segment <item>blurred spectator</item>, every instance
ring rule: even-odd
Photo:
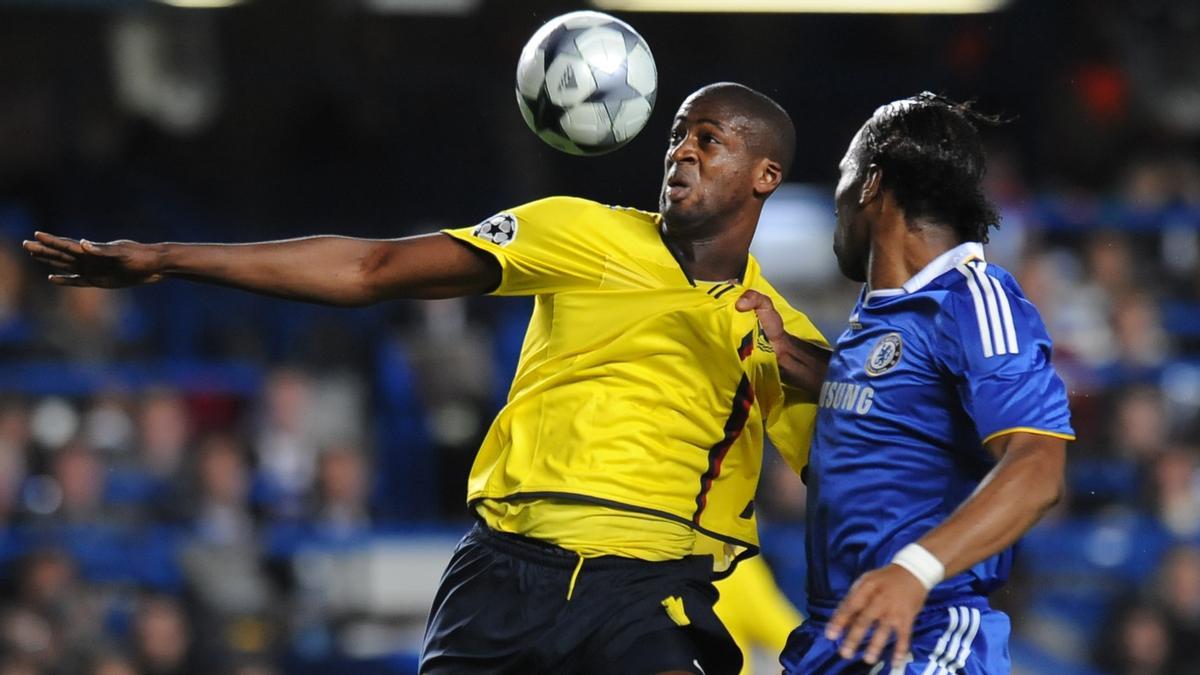
[[[339,538],[364,533],[369,529],[371,522],[368,500],[370,495],[366,459],[358,449],[350,446],[332,446],[322,453],[319,464],[318,483],[318,507],[311,520],[321,535]]]
[[[1150,493],[1155,514],[1167,531],[1180,540],[1200,540],[1200,476],[1197,453],[1194,448],[1176,447],[1166,451],[1153,462],[1150,474]]]
[[[1196,660],[1195,649],[1200,642],[1200,548],[1195,543],[1175,548],[1169,553],[1163,563],[1158,576],[1158,597],[1165,609],[1168,626],[1174,647],[1173,666],[1170,671],[1174,675],[1194,675],[1200,672],[1200,660]]]
[[[109,361],[127,357],[133,352],[140,330],[133,308],[125,305],[125,294],[104,289],[77,287],[63,287],[58,290],[49,314],[43,317],[44,325],[41,331],[41,338],[46,346],[51,347],[56,355],[75,361],[92,362]]]
[[[178,392],[168,389],[156,389],[148,392],[141,398],[137,419],[137,429],[140,465],[153,476],[164,481],[175,480],[185,457],[192,429],[191,420],[184,401]]]
[[[422,303],[416,307],[421,320],[399,336],[415,372],[417,391],[427,415],[427,424],[434,447],[430,449],[437,462],[437,493],[441,513],[462,513],[462,490],[471,464],[487,429],[494,406],[493,396],[496,389],[496,367],[491,342],[495,338],[487,333],[485,326],[471,317],[466,298],[452,298]]]
[[[82,426],[83,438],[87,444],[102,454],[106,460],[110,460],[116,464],[129,463],[134,441],[134,425],[129,412],[130,403],[122,392],[99,392],[90,401],[83,416]]]
[[[192,527],[199,541],[219,545],[253,544],[256,526],[249,504],[250,477],[243,449],[238,439],[230,435],[214,434],[202,440],[197,451],[196,464],[197,495],[192,514]]]
[[[1082,283],[1080,279],[1080,265],[1074,254],[1063,250],[1031,252],[1024,257],[1017,271],[1019,282],[1027,297],[1039,308],[1055,345],[1056,366],[1062,358],[1079,360],[1085,364],[1094,366],[1110,362],[1115,354],[1115,347],[1109,320],[1109,300],[1107,294],[1096,285]]]
[[[1134,275],[1137,269],[1128,240],[1123,234],[1112,231],[1089,232],[1084,238],[1086,266],[1090,282],[1100,289],[1109,298],[1134,289]]]
[[[1148,386],[1128,390],[1118,399],[1111,427],[1113,451],[1112,455],[1141,463],[1152,461],[1165,447],[1169,429],[1161,394]]]
[[[34,666],[39,670],[52,668],[61,662],[64,656],[64,646],[62,637],[48,618],[35,610],[22,605],[11,605],[0,609],[0,652],[13,658],[14,668]]]
[[[134,664],[129,658],[118,653],[104,653],[93,658],[86,675],[141,675]]]
[[[1171,163],[1156,155],[1136,159],[1127,165],[1119,187],[1120,194],[1131,208],[1141,211],[1151,211],[1162,208],[1173,202],[1178,194],[1174,168]]]
[[[89,644],[96,639],[101,628],[96,604],[92,601],[90,589],[81,582],[77,563],[65,550],[47,547],[35,549],[25,556],[20,566],[16,596],[23,605],[52,620],[58,628],[72,645]]]
[[[184,400],[178,392],[164,388],[156,388],[144,394],[138,404],[135,421],[136,435],[136,453],[127,458],[121,476],[129,493],[125,496],[131,500],[139,502],[159,521],[176,522],[183,518],[186,507],[183,502],[188,488],[183,468],[191,441],[192,421]]]
[[[1115,382],[1154,381],[1158,368],[1162,366],[1170,354],[1168,340],[1163,330],[1156,301],[1146,292],[1126,292],[1116,296],[1112,304],[1112,325],[1117,347],[1115,365],[1119,372]]]
[[[251,660],[246,662],[240,663],[232,670],[232,675],[280,675],[280,671],[269,663],[262,660]]]
[[[195,646],[190,623],[178,601],[168,596],[145,596],[139,603],[134,620],[132,635],[134,656],[142,675],[191,675],[200,673],[196,657],[193,652]]]
[[[312,421],[312,381],[308,375],[298,370],[285,368],[274,371],[269,377],[263,395],[261,419],[256,434],[255,448],[259,470],[267,485],[271,498],[269,506],[273,514],[283,517],[297,517],[303,508],[303,499],[314,479],[318,445],[310,425]]]
[[[17,657],[0,658],[0,675],[41,675],[45,671],[40,671],[34,662]]]
[[[249,473],[242,448],[234,437],[214,435],[203,440],[199,447],[197,459],[198,494],[193,509],[192,538],[181,555],[185,576],[204,606],[217,620],[264,611],[269,602],[269,587],[262,569],[255,520],[249,508]]]
[[[1107,630],[1108,637],[1098,643],[1099,651],[1097,663],[1108,675],[1175,675],[1171,662],[1173,648],[1166,614],[1160,607],[1143,602],[1122,608],[1115,613]]]
[[[27,471],[29,434],[28,411],[23,404],[15,400],[0,400],[0,529],[10,523],[19,505],[21,487]]]
[[[29,332],[25,314],[26,275],[18,255],[19,249],[0,239],[0,351],[11,351],[7,348],[11,345],[13,353],[21,353],[21,346],[33,336]]]
[[[79,441],[73,441],[55,452],[52,461],[52,477],[56,482],[61,495],[59,505],[50,515],[53,522],[65,524],[100,524],[108,521],[110,515],[103,503],[106,469],[92,448]]]

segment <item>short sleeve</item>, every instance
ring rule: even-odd
[[[985,265],[980,262],[959,267],[967,283],[954,289],[938,318],[940,343],[936,351],[942,366],[955,379],[963,407],[975,424],[981,444],[1006,433],[1021,431],[1074,439],[1065,387],[1052,364],[1052,342],[1037,310],[1022,294],[1014,281],[987,274]]]
[[[492,254],[501,266],[502,281],[492,293],[498,295],[530,295],[596,287],[603,276],[606,260],[601,218],[606,207],[586,200],[566,197],[551,197],[503,211],[471,227],[444,230],[443,232],[466,244]]]

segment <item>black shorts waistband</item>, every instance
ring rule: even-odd
[[[574,570],[580,562],[580,554],[551,543],[521,535],[494,530],[483,523],[476,523],[468,536],[487,546],[524,560],[567,570]],[[632,568],[652,566],[657,570],[676,573],[703,579],[711,578],[713,566],[712,556],[690,555],[684,558],[664,561],[649,561],[617,555],[585,556],[586,565],[590,570]]]

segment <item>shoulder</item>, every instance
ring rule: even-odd
[[[984,359],[1028,353],[1040,347],[1049,347],[1050,340],[1038,311],[1027,299],[1013,275],[1003,268],[977,260],[962,263],[944,277],[937,322],[941,333],[957,342],[963,350]]]
[[[601,205],[593,201],[580,198],[565,196],[550,196],[514,207],[509,211],[520,219],[551,218],[568,218],[586,214],[601,207]]]
[[[941,292],[937,294],[941,317],[956,321],[970,319],[987,319],[989,324],[1000,322],[995,328],[1004,329],[1008,323],[1021,319],[1027,320],[1036,317],[1036,310],[1026,297],[1014,276],[1002,267],[978,260],[963,262],[938,280]]]
[[[659,215],[630,207],[609,205],[583,198],[567,196],[550,196],[513,208],[515,212],[525,213],[573,215],[577,216],[588,215],[600,217],[629,218],[646,221],[657,220]]]
[[[625,228],[657,231],[660,215],[628,207],[607,205],[587,199],[564,196],[553,196],[537,200],[511,209],[506,213],[522,224],[530,224],[536,227],[549,226],[567,230],[621,229]]]

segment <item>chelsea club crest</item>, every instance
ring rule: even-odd
[[[896,366],[901,359],[902,347],[901,334],[893,332],[886,335],[872,348],[866,361],[865,368],[868,375],[872,377],[882,375]]]

